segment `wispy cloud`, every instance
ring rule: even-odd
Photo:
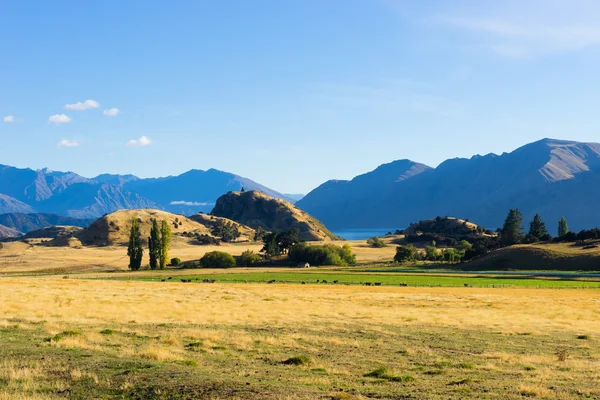
[[[186,201],[180,200],[178,201],[172,201],[171,200],[170,205],[176,205],[195,206],[212,206],[216,204],[214,203],[210,202],[206,202]]]
[[[59,125],[69,123],[73,120],[71,118],[64,114],[56,114],[51,116],[50,116],[48,120],[48,123],[53,123]]]
[[[141,147],[148,146],[152,144],[152,140],[145,136],[141,136],[139,139],[133,140],[129,140],[126,144],[126,146],[131,147]]]
[[[15,116],[9,115],[4,117],[3,120],[4,123],[12,123],[17,122],[17,120]]]
[[[78,147],[81,145],[81,141],[75,140],[62,139],[57,145],[57,147],[62,148],[67,148]]]
[[[79,102],[71,104],[65,104],[64,109],[76,111],[83,111],[85,110],[98,108],[100,107],[100,103],[94,100],[88,99],[83,102]]]
[[[117,108],[112,108],[108,109],[105,109],[103,112],[104,115],[109,117],[113,117],[118,115],[120,114],[120,110]]]
[[[475,34],[467,38],[469,45],[482,47],[499,55],[507,57],[526,57],[565,53],[579,51],[600,45],[600,27],[597,22],[600,11],[600,2],[585,0],[557,0],[552,2],[545,0],[534,0],[524,1],[507,0],[495,3],[486,3],[488,7],[478,7],[482,3],[477,2],[475,6],[463,8],[455,7],[433,17],[432,20],[440,26]]]

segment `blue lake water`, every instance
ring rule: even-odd
[[[359,228],[355,229],[351,229],[337,230],[331,231],[336,235],[341,237],[347,240],[365,240],[371,237],[376,236],[382,237],[387,233],[396,231],[397,228]]]

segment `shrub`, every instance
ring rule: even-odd
[[[386,246],[385,242],[378,237],[379,236],[375,236],[373,237],[372,237],[367,240],[367,244],[372,247],[377,248],[382,248]]]
[[[214,251],[205,254],[200,260],[200,263],[203,268],[231,268],[236,266],[236,262],[232,255],[228,253],[219,251]]]
[[[179,258],[173,258],[170,260],[170,264],[173,266],[179,266],[181,263],[181,259]]]
[[[411,261],[415,259],[416,253],[416,249],[413,245],[409,245],[407,246],[398,246],[396,249],[396,254],[394,257],[394,261],[400,263],[407,261]]]
[[[302,355],[300,356],[292,357],[282,362],[282,364],[287,365],[297,365],[295,366],[304,365],[310,363],[310,359],[306,356]]]
[[[289,251],[288,256],[291,261],[298,262],[306,262],[314,266],[324,265],[347,266],[347,265],[356,263],[356,258],[351,249],[350,245],[344,244],[342,247],[331,244],[321,245],[309,245],[305,243],[299,243],[292,246]]]
[[[438,253],[437,249],[435,245],[429,245],[431,246],[426,246],[425,250],[426,254],[426,259],[430,261],[436,261],[438,258]]]
[[[200,245],[220,245],[220,240],[209,235],[203,234],[196,234],[196,239]]]
[[[262,257],[258,254],[257,254],[250,250],[245,250],[237,259],[237,264],[238,266],[247,267],[257,265],[262,259]]]

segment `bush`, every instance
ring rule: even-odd
[[[342,247],[331,244],[321,245],[309,245],[305,243],[299,243],[292,246],[289,251],[288,256],[291,261],[298,262],[306,262],[314,266],[324,265],[347,266],[347,265],[356,263],[356,256],[352,253],[350,245],[346,244]]]
[[[372,247],[377,248],[382,248],[386,246],[385,242],[379,238],[380,237],[375,236],[373,237],[372,237],[367,240],[367,244]]]
[[[262,261],[262,257],[258,254],[257,254],[250,250],[245,250],[237,259],[237,264],[238,266],[247,267],[256,265]]]
[[[228,253],[219,251],[214,251],[205,254],[200,260],[200,263],[203,268],[231,268],[236,266],[236,262],[232,255]]]
[[[394,261],[400,263],[401,263],[414,260],[416,255],[416,249],[413,245],[410,245],[406,246],[398,246],[396,249],[396,254],[394,257]]]
[[[220,245],[220,240],[209,235],[203,234],[196,234],[196,239],[200,245]]]
[[[172,258],[170,262],[171,265],[174,266],[179,266],[181,263],[181,259],[179,258]]]

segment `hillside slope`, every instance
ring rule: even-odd
[[[164,220],[168,222],[173,235],[175,235],[185,232],[191,233],[191,232],[210,235],[210,230],[203,225],[186,217],[169,213],[164,211],[152,209],[136,209],[134,210],[120,210],[104,216],[95,221],[88,227],[82,230],[75,235],[84,245],[96,245],[100,246],[115,245],[122,245],[128,243],[129,235],[133,218],[138,219],[142,239],[145,240],[149,237],[153,219],[160,221]]]
[[[245,240],[249,241],[253,241],[256,231],[250,227],[239,223],[230,219],[206,214],[195,214],[188,217],[188,218],[205,226],[208,230],[212,230],[214,225],[219,222],[228,223],[233,225],[237,227],[241,235],[238,240],[241,241]]]
[[[472,271],[535,270],[578,271],[600,271],[600,246],[594,247],[592,245],[582,246],[571,243],[562,243],[560,244],[543,244],[511,246],[493,251],[486,255],[465,263],[455,266],[459,269]]]
[[[21,232],[12,228],[7,227],[3,225],[0,225],[0,239],[10,238],[15,237],[21,236]]]
[[[310,241],[334,240],[338,239],[320,221],[286,201],[271,197],[259,191],[247,191],[243,192],[231,192],[219,197],[211,214],[220,217],[227,218],[256,229],[261,228],[268,231],[284,231],[295,228],[299,230],[300,239]]]
[[[475,156],[469,159],[457,159],[447,160],[434,169],[422,167],[420,171],[392,182],[390,176],[382,179],[379,169],[349,181],[328,182],[314,190],[296,204],[329,226],[343,228],[405,227],[417,220],[428,219],[435,215],[451,215],[476,221],[489,228],[494,229],[501,226],[509,209],[519,207],[528,221],[537,213],[542,214],[552,232],[561,216],[567,217],[571,229],[576,230],[600,225],[600,215],[597,211],[597,200],[600,196],[600,144],[546,139],[524,146],[510,153],[498,155]]]

